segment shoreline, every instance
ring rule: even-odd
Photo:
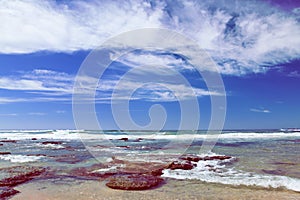
[[[46,200],[71,199],[75,200],[84,199],[93,199],[97,200],[108,199],[125,199],[132,200],[143,199],[147,200],[160,199],[204,199],[208,200],[219,199],[228,200],[249,199],[264,200],[269,199],[296,200],[300,198],[300,193],[289,191],[282,189],[269,189],[239,186],[232,186],[220,184],[209,183],[193,180],[184,180],[166,179],[166,183],[153,189],[138,191],[130,191],[110,189],[105,185],[106,181],[100,180],[81,180],[69,178],[70,179],[58,180],[35,180],[18,186],[14,189],[21,191],[10,199],[15,200],[19,200],[24,199],[37,200],[41,199]]]

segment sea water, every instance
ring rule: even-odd
[[[122,131],[68,130],[1,130],[0,135],[0,168],[21,165],[27,165],[51,167],[66,171],[71,168],[88,166],[95,163],[108,162],[112,157],[116,157],[131,161],[158,162],[171,162],[184,154],[195,154],[200,156],[223,155],[232,156],[230,160],[200,160],[192,170],[176,170],[164,169],[162,177],[191,180],[198,180],[204,182],[217,183],[231,185],[252,186],[266,188],[282,188],[300,192],[300,132],[293,131],[289,132],[278,130],[239,130],[208,133],[204,131]],[[209,151],[205,152],[201,151],[202,145],[209,145]],[[9,155],[2,152],[9,152]],[[103,171],[108,169],[98,169]]]

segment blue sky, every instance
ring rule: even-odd
[[[180,102],[172,93],[176,90],[181,101],[189,102],[194,97],[198,100],[200,112],[199,129],[207,129],[211,116],[211,97],[225,96],[227,101],[224,129],[276,128],[289,127],[300,127],[300,0],[283,1],[276,0],[258,1],[227,0],[221,1],[111,1],[46,1],[28,0],[26,1],[1,1],[0,10],[0,129],[75,129],[72,106],[73,86],[77,74],[83,62],[92,50],[111,38],[125,32],[143,28],[166,28],[179,33],[190,39],[207,52],[214,62],[223,81],[226,92],[210,91],[201,75],[191,63],[194,59],[166,48],[150,50],[146,49],[137,49],[119,58],[110,65],[100,79],[96,93],[96,110],[99,122],[104,129],[118,129],[113,116],[111,107],[118,103],[111,103],[111,96],[119,80],[128,72],[132,72],[115,91],[117,101],[129,100],[129,111],[133,120],[142,127],[150,123],[149,110],[152,105],[159,104],[163,106],[167,114],[165,129],[178,129],[181,118]],[[115,45],[101,49],[110,59],[120,51]],[[180,83],[171,70],[181,74],[189,83]],[[192,114],[184,117],[192,124],[195,119]],[[213,69],[203,68],[206,72],[216,73]],[[131,49],[135,47],[128,44],[122,47]],[[131,97],[126,94],[130,91],[134,92]],[[163,85],[158,84],[160,80],[164,81]],[[190,113],[196,109],[191,107]],[[120,109],[120,113],[128,111]],[[193,62],[200,66],[200,62]],[[143,85],[139,89],[136,85]],[[190,93],[191,88],[195,93]]]

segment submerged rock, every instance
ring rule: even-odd
[[[75,155],[67,155],[69,156],[65,156],[55,159],[56,162],[66,163],[70,164],[74,164],[78,163],[82,161],[80,158]]]
[[[12,188],[8,187],[3,187],[1,188],[0,186],[0,199],[5,200],[14,195],[18,193],[20,192]]]
[[[42,167],[33,167],[19,166],[15,166],[17,167],[5,168],[0,169],[1,178],[0,181],[0,187],[12,187],[28,181],[31,180],[40,175],[46,171],[46,169]]]
[[[0,142],[5,143],[16,143],[18,141],[14,140],[0,140]]]
[[[67,163],[71,164],[75,164],[81,162],[82,162],[91,158],[92,158],[91,154],[90,154],[87,152],[80,152],[82,153],[73,154],[75,153],[70,154],[66,154],[58,156],[53,156],[56,162]]]
[[[130,147],[128,146],[115,146],[121,148],[130,149]]]
[[[73,169],[70,173],[71,176],[83,178],[87,179],[98,180],[99,178],[103,178],[104,179],[112,176],[117,174],[117,171],[105,170],[102,171],[98,169],[108,169],[108,166],[104,164],[100,163],[99,164],[95,164],[89,167],[81,167]]]
[[[151,175],[158,176],[162,175],[162,171],[168,166],[165,164],[160,163],[142,162],[126,162],[123,167],[119,169],[119,172],[123,173],[134,174],[147,174]]]
[[[286,171],[281,169],[270,170],[262,169],[262,172],[273,175],[286,175]]]
[[[58,141],[46,141],[41,143],[44,145],[51,144],[57,145],[60,145],[64,142]]]
[[[199,156],[195,155],[184,155],[180,157],[180,159],[190,161],[197,162],[201,160],[203,160],[203,158]]]
[[[195,162],[199,162],[201,160],[205,160],[203,161],[210,160],[224,160],[233,158],[230,156],[220,155],[212,156],[208,156],[202,157],[195,155],[184,155],[180,157],[181,160],[185,160]]]
[[[127,141],[130,139],[126,138],[121,138],[118,140]]]
[[[223,156],[220,155],[216,156],[205,156],[203,159],[204,161],[209,160],[224,160],[233,158],[230,156]]]
[[[12,153],[9,152],[0,152],[0,155],[8,155]]]
[[[41,176],[46,170],[45,168],[41,167],[18,166],[17,166],[13,167],[4,168],[0,169],[0,199],[4,199],[3,200],[7,199],[16,194],[20,192],[16,190],[13,187],[26,182],[32,180]]]
[[[176,169],[189,170],[193,169],[195,165],[190,161],[185,160],[183,161],[173,161],[168,167],[168,169],[174,170]]]
[[[151,188],[156,186],[160,184],[163,180],[162,178],[154,176],[142,174],[132,174],[128,175],[118,175],[111,177],[107,183],[105,184],[110,188],[114,189],[127,190],[143,190]]]

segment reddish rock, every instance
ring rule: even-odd
[[[229,156],[205,156],[203,159],[204,161],[209,160],[223,160],[230,159],[233,157]]]
[[[124,190],[144,190],[149,189],[158,185],[163,181],[163,179],[155,176],[140,174],[132,174],[128,175],[118,175],[111,177],[107,183],[105,184],[110,188]]]
[[[181,160],[185,160],[195,162],[199,162],[201,160],[205,160],[203,161],[210,160],[224,160],[232,158],[231,156],[224,156],[220,155],[214,156],[208,156],[202,157],[195,155],[184,155],[180,157]]]
[[[118,140],[127,141],[130,139],[126,138],[121,138]]]
[[[185,161],[173,161],[168,167],[168,169],[175,170],[175,169],[190,170],[194,168],[194,164],[191,163],[191,161],[183,160]]]
[[[7,199],[12,196],[20,192],[12,188],[8,187],[2,187],[4,188],[0,188],[0,199],[4,199],[3,200]]]
[[[118,146],[116,147],[123,148],[129,149],[131,147],[127,146]]]
[[[196,155],[184,155],[180,157],[180,159],[194,162],[199,162],[197,161],[203,160],[203,158]]]
[[[45,154],[27,154],[27,156],[48,156]]]
[[[4,168],[0,169],[0,173],[6,174],[6,178],[4,175],[4,178],[0,180],[0,187],[12,187],[28,181],[31,180],[40,175],[46,171],[46,169],[41,167],[34,167],[16,166],[18,167]]]
[[[96,171],[99,169],[108,168],[108,166],[100,163],[101,164],[96,164],[89,167],[82,167],[76,168],[70,171],[71,176],[85,178],[90,179],[97,180],[100,178],[107,178],[117,174],[117,171],[108,171],[102,172]]]
[[[12,153],[9,152],[0,152],[0,155],[8,155]]]
[[[18,141],[14,140],[0,140],[0,142],[5,143],[16,143]]]
[[[42,144],[46,145],[49,144],[60,145],[63,143],[60,141],[44,141],[46,142],[42,142]]]
[[[155,176],[159,176],[163,174],[162,173],[163,169],[167,168],[167,166],[166,164],[150,162],[124,162],[124,167],[120,168],[118,171],[122,173],[129,174],[147,174]]]
[[[81,168],[77,168],[71,171],[72,176],[83,177],[87,178],[92,179],[96,177],[105,178],[110,177],[114,175],[135,174],[145,174],[153,176],[158,176],[162,175],[163,168],[164,169],[166,169],[168,165],[162,163],[148,162],[133,162],[124,160],[116,159],[114,156],[112,161],[108,163],[103,163],[97,164],[87,167]],[[100,170],[103,169],[105,170]]]

